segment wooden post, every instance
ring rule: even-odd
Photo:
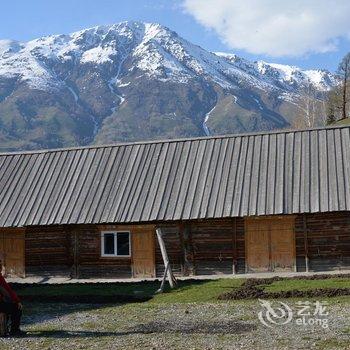
[[[186,258],[186,249],[184,239],[184,226],[183,224],[179,224],[178,227],[179,231],[178,235],[179,234],[180,245],[182,253],[181,262],[181,272],[182,276],[186,276],[187,275]]]
[[[191,228],[190,226],[187,226],[187,228],[185,231],[185,236],[187,240],[188,261],[188,267],[191,272],[191,275],[196,275],[196,260],[195,258],[196,256],[193,242],[193,238]]]
[[[156,233],[161,252],[164,264],[165,270],[165,274],[167,274],[169,282],[171,288],[175,288],[177,284],[176,280],[173,274],[171,266],[169,260],[165,245],[163,238],[161,229],[160,228],[156,228]]]
[[[191,249],[190,229],[188,225],[181,224],[179,228],[180,228],[180,237],[183,254],[183,258],[184,274],[186,276],[193,274],[194,274],[194,269],[192,261],[193,253]]]
[[[308,236],[307,225],[306,216],[304,213],[303,218],[303,225],[304,237],[304,241],[305,259],[305,268],[306,272],[309,272],[309,262],[308,245]]]
[[[235,217],[233,220],[233,239],[232,246],[233,252],[232,257],[233,255],[232,268],[232,272],[234,275],[237,274],[237,221]]]
[[[79,243],[78,239],[78,235],[77,231],[74,231],[73,242],[73,264],[74,274],[74,278],[78,279],[79,277],[79,264],[78,262],[79,258],[78,253],[79,255],[78,248],[78,243]]]

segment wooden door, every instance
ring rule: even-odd
[[[246,267],[247,272],[265,272],[269,271],[270,267],[269,246],[269,228],[265,221],[251,220],[247,220],[246,223]]]
[[[295,268],[295,249],[294,226],[294,217],[288,217],[284,218],[258,218],[246,219],[246,223],[245,227],[246,231],[246,271],[249,272],[286,271],[293,271]]]
[[[20,230],[16,230],[8,229],[0,232],[0,257],[3,263],[4,270],[5,276],[10,276],[25,277],[25,240],[24,231]]]
[[[144,231],[140,230],[135,231],[131,233],[132,237],[132,249],[133,271],[133,277],[139,278],[148,277],[150,278],[155,277],[155,234],[153,230],[145,229]]]
[[[294,218],[282,219],[273,221],[270,226],[271,238],[271,271],[293,271],[295,267],[295,250],[294,227]]]

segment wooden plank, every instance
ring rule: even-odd
[[[246,272],[256,272],[277,271],[281,270],[286,271],[291,271],[295,269],[295,249],[294,226],[294,216],[286,217],[279,219],[273,217],[269,218],[246,218]]]
[[[246,272],[265,272],[269,271],[270,267],[269,246],[269,229],[267,225],[266,226],[266,221],[250,219],[246,219],[246,233],[245,237],[246,243]]]
[[[5,276],[25,277],[25,231],[22,229],[4,229],[0,234],[0,257],[3,263],[4,270]]]
[[[285,156],[285,144],[286,140],[285,138],[285,134],[277,134],[277,146],[276,150],[278,150],[276,153],[276,161],[275,166],[276,164],[275,174],[276,178],[275,179],[275,192],[274,209],[273,213],[275,214],[277,213],[282,214],[284,209],[283,206],[284,202],[283,201],[284,192],[285,190],[284,186]]]
[[[241,215],[247,214],[250,215],[257,215],[258,191],[259,190],[258,186],[254,186],[253,184],[258,184],[260,175],[260,162],[262,146],[261,147],[262,141],[262,136],[256,136],[253,143],[252,150],[252,155],[248,158],[252,159],[250,167],[252,168],[247,172],[250,173],[249,190],[247,194],[247,198],[244,206],[247,210]]]
[[[131,232],[132,240],[132,263],[133,277],[137,278],[150,277],[155,277],[155,255],[154,234],[154,230],[146,230],[142,231],[135,231]]]
[[[276,165],[277,157],[276,153],[277,145],[277,135],[271,135],[269,142],[269,148],[268,171],[267,178],[266,193],[266,209],[265,214],[273,214],[275,209],[275,196],[276,174]]]
[[[270,249],[271,255],[271,270],[276,271],[291,271],[295,270],[296,263],[295,262],[295,248],[294,225],[294,218],[287,218],[283,220],[271,220],[270,227],[270,235],[271,245]]]
[[[261,150],[260,159],[260,164],[258,184],[258,191],[257,214],[260,215],[264,214],[266,209],[266,197],[267,175],[268,169],[267,164],[268,164],[269,142],[269,138],[265,135],[263,135],[262,138]]]
[[[308,243],[308,237],[307,226],[307,222],[306,215],[303,215],[303,225],[304,237],[304,241],[305,259],[305,271],[308,272],[309,272],[309,260]]]

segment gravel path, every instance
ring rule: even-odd
[[[84,349],[88,350],[123,349],[255,349],[350,349],[350,298],[344,298],[337,302],[333,300],[327,307],[329,328],[324,329],[320,325],[306,326],[297,325],[293,319],[290,323],[269,328],[260,323],[257,314],[262,309],[258,301],[193,304],[157,304],[147,303],[110,306],[57,304],[33,304],[24,318],[25,328],[29,333],[26,339],[0,339],[0,350],[15,349],[23,350],[40,349]],[[285,301],[294,309],[296,301]]]

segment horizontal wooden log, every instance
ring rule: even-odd
[[[79,266],[80,276],[116,276],[131,277],[132,265],[132,258],[107,258],[101,257],[101,230],[122,230],[134,232],[142,232],[155,226],[138,224],[139,225],[83,225],[32,227],[26,228],[25,260],[27,272],[32,273],[36,272],[60,273],[65,274],[72,269],[74,262],[74,238],[77,233],[78,241],[76,262]],[[334,269],[350,268],[350,214],[346,212],[333,213],[306,214],[308,252],[311,270]],[[188,229],[191,234],[191,243],[193,247],[193,254],[189,257],[197,274],[204,273],[232,273],[233,254],[233,219],[218,219],[186,222]],[[183,272],[184,257],[179,234],[179,223],[162,223],[165,243],[173,271],[177,276]],[[298,271],[302,271],[305,266],[304,256],[305,250],[303,224],[302,216],[297,216],[295,223],[295,240]],[[243,272],[245,265],[245,242],[244,219],[238,218],[236,222],[237,266],[238,272]],[[157,276],[162,275],[163,271],[160,249],[156,246],[155,256]]]

